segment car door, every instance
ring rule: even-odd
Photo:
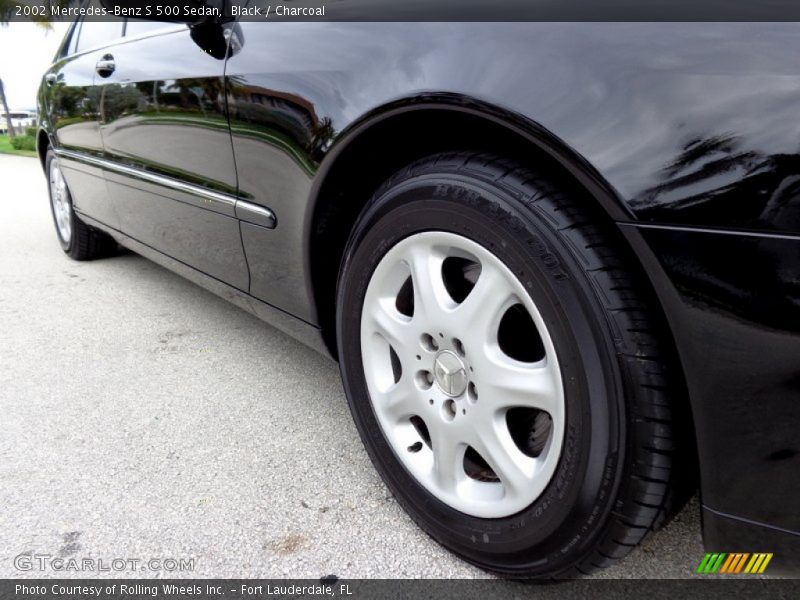
[[[120,228],[131,237],[232,286],[247,292],[249,280],[236,214],[237,178],[227,119],[224,80],[224,52],[209,53],[198,47],[188,25],[128,20],[123,38],[105,49],[97,72],[102,88],[99,123],[106,164],[105,175],[111,197],[120,219]]]
[[[336,39],[317,40],[313,35],[320,30],[307,30],[304,24],[274,27],[264,27],[258,23],[240,20],[239,52],[231,54],[226,67],[231,130],[239,178],[239,195],[250,203],[274,214],[278,225],[243,219],[241,232],[251,274],[250,295],[310,322],[315,322],[314,302],[310,295],[302,252],[307,203],[318,164],[336,134],[328,111],[337,111],[340,98],[326,77],[337,75],[328,69],[335,61]],[[315,54],[321,47],[329,52],[325,55]],[[262,6],[260,1],[247,4]]]
[[[100,130],[100,102],[101,90],[95,84],[95,67],[103,54],[102,46],[122,37],[123,26],[122,22],[103,22],[91,23],[77,22],[72,27],[57,59],[45,75],[42,92],[47,98],[40,104],[46,109],[41,118],[49,120],[52,126],[53,136],[52,142],[71,192],[75,210],[85,214],[110,227],[118,228],[119,222],[115,209],[110,201],[100,161],[104,152]]]

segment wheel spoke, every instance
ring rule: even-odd
[[[407,377],[404,377],[385,393],[384,404],[383,408],[387,416],[396,422],[411,416],[419,412],[420,403],[416,393]]]
[[[490,402],[492,406],[499,409],[517,407],[533,408],[546,411],[553,417],[558,416],[560,392],[557,379],[558,375],[547,361],[533,365],[510,364],[511,359],[494,357],[484,375],[480,388],[481,400]]]
[[[433,470],[433,477],[439,487],[448,493],[453,493],[463,471],[463,463],[466,444],[459,441],[454,435],[454,431],[440,424],[429,428],[434,459]]]
[[[443,313],[442,296],[444,285],[441,274],[441,268],[442,258],[437,256],[430,247],[424,246],[420,247],[414,246],[409,249],[406,258],[411,274],[414,291],[414,304],[415,318],[419,315],[428,320],[435,319]]]
[[[389,313],[383,303],[376,301],[369,312],[370,321],[374,329],[398,352],[412,348],[411,347],[413,335],[410,323],[403,318],[400,314],[394,315]]]
[[[475,285],[465,299],[454,312],[455,317],[460,325],[474,332],[478,339],[483,340],[492,335],[491,329],[499,324],[503,314],[509,307],[515,303],[514,292],[498,269],[491,265],[482,264],[480,274]]]
[[[515,445],[507,429],[500,422],[493,420],[487,420],[480,426],[476,428],[476,440],[472,443],[476,450],[486,461],[507,489],[507,493],[515,495],[523,492],[530,483],[533,477],[534,460],[522,454]]]

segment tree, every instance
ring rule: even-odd
[[[8,130],[8,134],[11,138],[15,137],[15,133],[11,118],[10,112],[8,106],[5,94],[3,83],[0,77],[0,103],[1,101],[7,125]]]
[[[15,14],[17,2],[13,0],[0,0],[0,25],[7,25],[12,19]],[[7,124],[9,137],[15,137],[15,133],[11,119],[3,85],[2,78],[0,78],[0,100]],[[25,20],[30,20],[47,29],[51,29],[50,21],[51,17],[47,15],[39,15],[29,17]],[[48,4],[52,11],[53,6],[65,7],[73,4],[77,4],[77,0],[48,0]]]
[[[0,23],[7,24],[11,20],[14,15],[15,11],[15,3],[11,0],[0,0]]]

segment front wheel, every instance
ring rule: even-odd
[[[670,391],[653,317],[612,235],[600,230],[593,212],[529,169],[486,155],[450,154],[427,158],[401,171],[379,190],[364,209],[347,246],[338,288],[337,319],[340,366],[351,411],[371,459],[405,510],[435,539],[470,562],[511,576],[570,577],[603,567],[629,553],[686,495],[675,495],[674,440]]]

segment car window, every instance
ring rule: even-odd
[[[123,25],[123,21],[109,22],[88,22],[84,21],[81,25],[75,50],[77,52],[107,45],[122,37]]]
[[[170,29],[175,27],[176,23],[154,21],[138,19],[128,19],[125,26],[124,35],[129,37],[152,33],[162,30]]]

